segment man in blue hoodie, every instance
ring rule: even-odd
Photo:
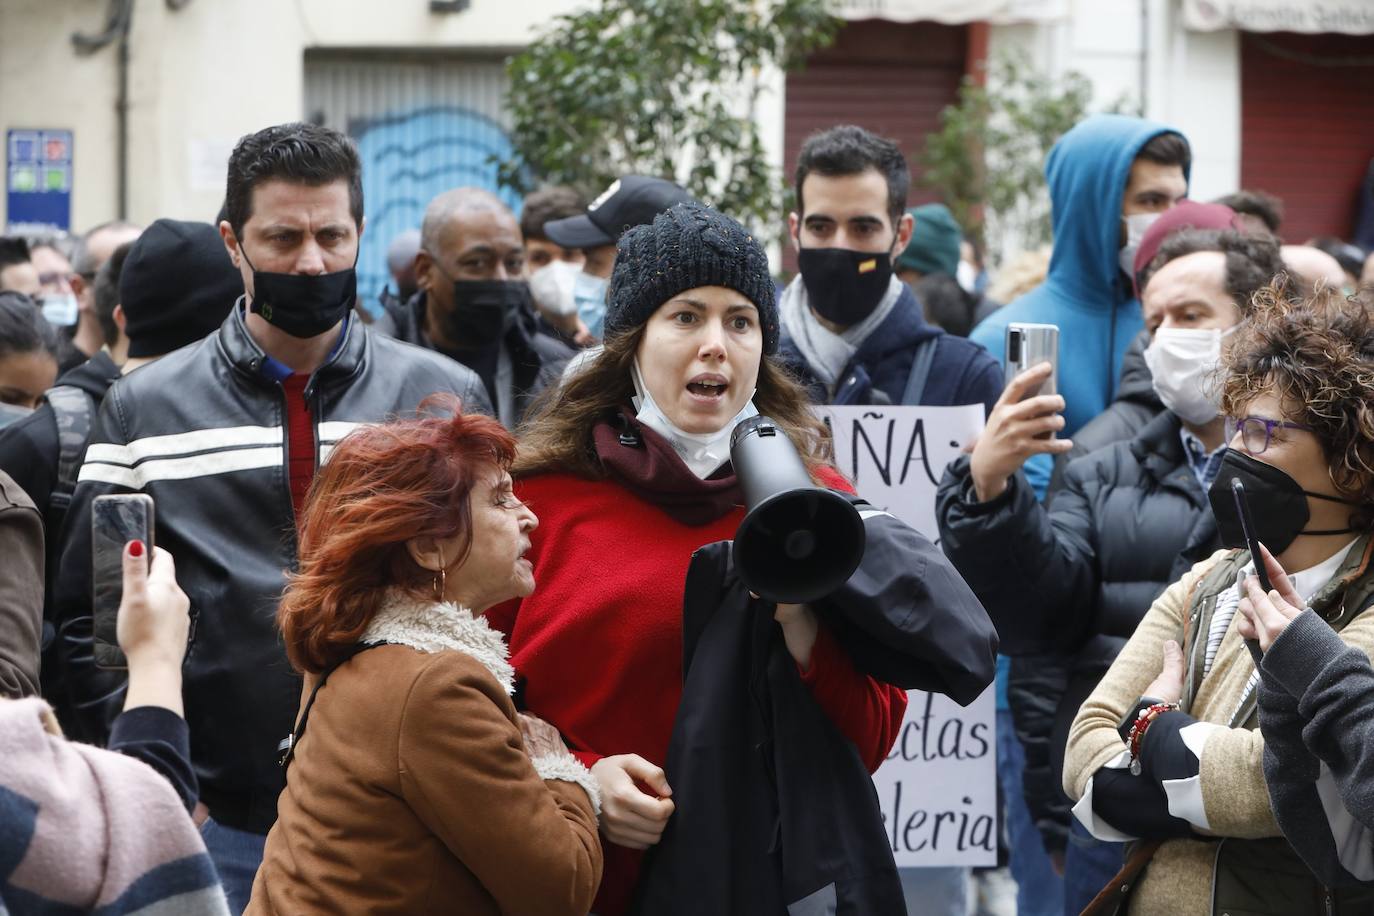
[[[1077,124],[1056,143],[1046,162],[1046,176],[1051,197],[1054,246],[1048,275],[1043,285],[1009,303],[977,326],[970,336],[1000,361],[1004,356],[1006,326],[1012,322],[1048,323],[1059,326],[1058,391],[1065,403],[1060,439],[1066,439],[1110,404],[1115,394],[1124,353],[1144,325],[1130,276],[1138,244],[1153,221],[1186,196],[1191,153],[1184,135],[1166,126],[1139,118],[1119,115],[1094,115]],[[1045,452],[1027,461],[1023,470],[1038,496],[1043,497],[1051,475],[1053,453],[1068,447],[1047,439]],[[1005,465],[1014,448],[1000,443],[996,427],[985,432],[980,464],[988,467],[988,480]],[[1014,456],[1002,479],[1017,469]]]
[[[1063,397],[1062,426],[1049,414],[1027,411],[1022,404],[992,416],[969,463],[980,501],[992,502],[1005,491],[1005,480],[1021,466],[1037,497],[1043,499],[1053,470],[1053,457],[1072,448],[1071,436],[1114,400],[1125,352],[1144,324],[1131,275],[1141,241],[1152,222],[1186,196],[1191,154],[1186,138],[1171,128],[1139,118],[1117,115],[1094,115],[1079,123],[1056,142],[1046,162],[1046,175],[1051,197],[1054,247],[1046,282],[989,316],[969,335],[1000,360],[1004,358],[1006,326],[1011,322],[1048,323],[1059,327],[1058,393]],[[1024,758],[1012,726],[1006,694],[1007,658],[999,658],[997,685],[998,774],[1006,796],[1012,872],[1022,886],[1018,899],[1021,914],[1054,912],[1064,892],[1063,883],[1046,870],[1043,851],[1021,793]],[[1028,437],[1056,426],[1056,438],[1035,442],[1036,454],[1021,464]]]
[[[803,379],[818,403],[958,405],[981,403],[989,411],[1002,391],[1002,369],[983,348],[923,321],[922,308],[909,288],[894,275],[893,261],[906,247],[913,233],[913,217],[904,210],[911,178],[907,164],[896,144],[856,126],[845,125],[812,135],[803,145],[796,168],[797,211],[789,215],[790,234],[798,252],[799,275],[784,291],[781,303],[782,332],[781,358]]]

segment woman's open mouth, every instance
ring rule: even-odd
[[[699,376],[688,383],[686,387],[688,391],[694,398],[709,401],[716,401],[722,398],[730,387],[727,380],[720,376]]]

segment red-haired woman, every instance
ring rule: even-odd
[[[287,778],[247,912],[255,914],[317,912],[418,913],[422,912],[586,914],[599,881],[602,859],[597,833],[598,794],[595,782],[546,723],[517,714],[512,702],[513,675],[502,636],[487,626],[482,613],[499,601],[530,594],[534,586],[531,564],[523,558],[538,520],[510,491],[514,441],[497,422],[481,416],[456,414],[359,429],[340,442],[311,485],[301,525],[300,566],[277,612],[288,656],[306,675],[303,706],[286,756]]]

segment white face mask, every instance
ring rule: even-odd
[[[1195,425],[1201,425],[1216,419],[1220,409],[1221,378],[1218,372],[1222,338],[1236,331],[1235,325],[1224,332],[1219,329],[1190,329],[1160,328],[1143,355],[1152,374],[1153,388],[1166,407],[1186,422]]]
[[[758,415],[751,396],[739,413],[720,430],[714,433],[696,434],[683,431],[672,422],[656,403],[644,382],[636,358],[630,370],[637,395],[632,402],[637,411],[636,418],[641,424],[653,430],[668,441],[694,475],[704,480],[730,460],[730,439],[736,425],[743,420]]]
[[[578,315],[594,337],[601,338],[603,331],[606,307],[606,299],[609,283],[608,278],[600,278],[580,270],[574,281],[574,296]]]
[[[978,270],[973,264],[967,261],[960,260],[956,269],[956,280],[960,287],[970,294],[974,293],[978,277]]]
[[[78,299],[73,293],[60,293],[44,295],[41,300],[41,309],[43,316],[50,324],[60,327],[68,327],[76,324],[78,319]]]
[[[532,273],[529,280],[531,293],[538,306],[551,315],[563,317],[575,314],[577,310],[577,302],[574,295],[575,283],[581,271],[580,265],[559,260],[555,260]]]
[[[1129,277],[1134,279],[1134,263],[1141,244],[1146,233],[1153,224],[1162,214],[1154,213],[1142,213],[1123,217],[1127,232],[1127,239],[1125,245],[1119,250],[1119,263],[1122,271]]]

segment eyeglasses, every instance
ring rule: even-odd
[[[1309,432],[1315,432],[1311,427],[1296,423],[1257,416],[1248,416],[1240,418],[1226,417],[1225,422],[1225,440],[1228,444],[1232,442],[1239,431],[1243,449],[1250,456],[1256,456],[1265,452],[1269,447],[1274,429],[1290,429]]]

